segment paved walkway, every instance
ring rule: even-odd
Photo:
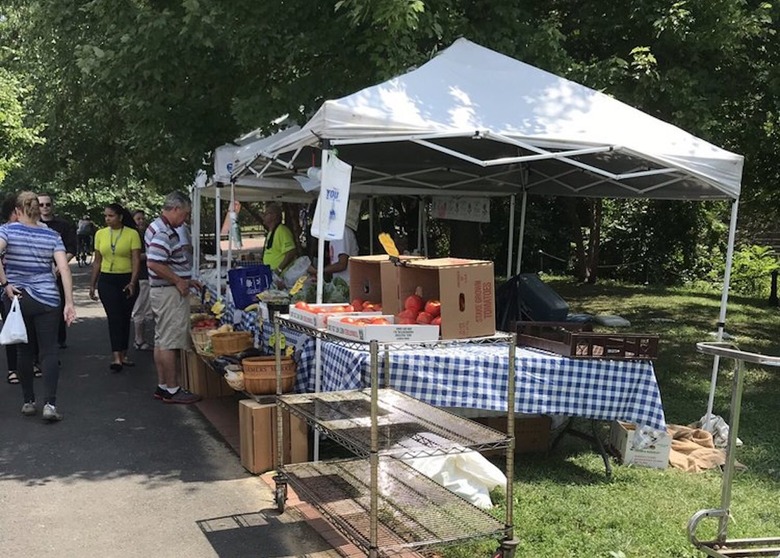
[[[150,397],[157,382],[150,352],[130,354],[138,365],[115,375],[109,371],[110,352],[106,320],[100,303],[91,302],[87,297],[88,271],[74,266],[78,322],[69,329],[68,348],[61,352],[62,371],[57,406],[66,417],[61,423],[45,424],[39,416],[26,418],[19,413],[22,402],[20,386],[0,384],[0,557],[52,556],[61,557],[247,557],[280,558],[306,556],[320,558],[339,556],[319,534],[295,513],[276,514],[271,487],[242,468],[236,455],[195,407],[164,404]],[[5,378],[5,351],[0,349],[0,364]]]

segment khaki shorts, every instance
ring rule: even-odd
[[[189,349],[190,345],[190,308],[189,297],[181,295],[175,286],[167,286],[150,288],[150,301],[155,320],[155,349]]]

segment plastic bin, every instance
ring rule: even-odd
[[[270,266],[261,264],[252,266],[237,268],[229,270],[228,275],[228,281],[231,291],[235,307],[241,309],[257,302],[256,295],[270,288],[272,281],[272,272]]]
[[[565,321],[568,314],[569,308],[565,300],[535,274],[531,273],[526,273],[517,275],[518,299],[520,310],[530,319],[536,321],[559,322]]]

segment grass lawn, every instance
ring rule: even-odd
[[[687,541],[686,526],[691,515],[700,509],[720,507],[721,474],[716,471],[694,474],[672,469],[660,470],[615,466],[611,481],[606,479],[601,459],[588,445],[569,436],[548,455],[519,455],[515,470],[515,536],[519,539],[518,558],[567,557],[645,558],[683,558],[704,556]],[[655,368],[668,424],[688,424],[701,418],[706,409],[713,358],[695,352],[695,342],[713,340],[719,310],[720,294],[680,288],[668,289],[611,284],[579,285],[567,279],[549,278],[544,279],[568,302],[572,312],[619,314],[633,323],[629,331],[661,334],[661,343]],[[780,369],[750,367],[747,373],[739,434],[744,443],[736,458],[748,468],[737,474],[732,486],[732,520],[728,538],[780,536]],[[780,356],[780,310],[768,307],[764,301],[732,296],[729,303],[726,331],[735,336],[740,348]],[[733,361],[722,361],[714,412],[727,419]],[[490,555],[495,545],[474,543],[440,550],[446,558],[471,558]],[[698,533],[702,538],[714,537],[717,520],[705,521]],[[497,517],[504,518],[501,503],[494,509]]]

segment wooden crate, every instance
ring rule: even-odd
[[[277,468],[277,455],[278,449],[275,416],[278,411],[275,403],[259,403],[250,399],[239,401],[240,455],[241,464],[251,473],[258,474]],[[308,431],[306,422],[284,410],[283,415],[284,447],[284,464],[304,462],[309,461],[308,450]]]
[[[218,397],[229,396],[235,393],[233,389],[225,382],[223,378],[214,371],[199,355],[192,351],[188,351],[181,350],[182,386],[193,393],[199,395],[204,399]]]
[[[564,322],[531,322],[519,321],[517,325],[517,343],[521,346],[528,346],[552,352],[572,358],[591,359],[635,360],[652,360],[657,358],[659,339],[657,334],[593,333],[589,324],[580,324]]]
[[[515,417],[515,453],[546,453],[550,447],[551,429],[551,417],[544,415],[524,415]],[[486,418],[476,418],[475,421],[501,432],[507,432],[507,419],[504,415]],[[504,450],[493,450],[482,453],[489,456],[502,455]]]

